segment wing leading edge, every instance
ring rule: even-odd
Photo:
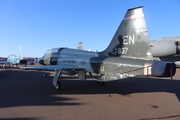
[[[80,70],[84,70],[84,68],[73,65],[64,65],[60,64],[62,65],[54,65],[40,66],[31,66],[21,67],[19,68],[25,69],[38,70],[64,70],[73,69]]]

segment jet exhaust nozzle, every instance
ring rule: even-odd
[[[152,72],[152,75],[156,77],[170,77],[175,75],[176,71],[176,67],[175,63],[171,63],[159,61],[156,61],[152,66],[152,70],[151,68]]]
[[[179,42],[175,42],[176,48],[176,53],[179,54],[180,52],[180,43]]]

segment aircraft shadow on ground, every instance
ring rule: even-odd
[[[1,119],[0,117],[0,120],[42,120],[44,118],[34,118],[36,117],[32,118],[34,117],[25,118],[21,117],[22,118],[5,118]]]
[[[175,118],[179,120],[178,118],[180,118],[180,115],[174,115],[172,116],[160,117],[150,118],[140,119],[143,120],[159,120],[163,119],[168,120],[166,119],[171,119]]]
[[[49,76],[49,74],[46,75],[50,77],[44,78],[43,77],[43,71],[31,71],[21,70],[17,71],[11,70],[1,70],[0,73],[0,108],[10,107],[21,106],[44,106],[68,105],[80,105],[84,103],[81,103],[73,102],[74,98],[72,98],[57,96],[59,93],[59,91],[55,90],[55,89],[52,85],[52,77]]]
[[[12,107],[19,106],[55,106],[60,105],[58,106],[79,105],[83,105],[87,103],[82,103],[76,102],[77,98],[69,97],[65,97],[61,95],[76,94],[111,94],[115,93],[123,95],[127,95],[135,93],[139,93],[160,92],[164,92],[175,93],[180,102],[180,89],[179,91],[180,81],[175,79],[171,85],[167,79],[149,78],[131,78],[109,82],[103,85],[98,85],[95,80],[91,80],[88,76],[88,80],[77,80],[77,77],[63,77],[61,81],[62,89],[60,90],[56,90],[52,83],[53,76],[47,76],[47,78],[43,78],[42,71],[20,71],[6,70],[4,71],[0,71],[0,108]]]
[[[114,81],[108,82],[103,85],[97,85],[94,80],[90,81],[89,80],[85,81],[81,81],[69,80],[71,79],[67,77],[62,80],[62,92],[60,89],[60,93],[63,94],[96,94],[117,93],[122,95],[126,95],[136,93],[140,93],[159,92],[167,92],[176,94],[176,95],[180,102],[180,81],[178,80],[173,80],[172,84],[171,82],[170,84],[170,77],[169,79],[157,78],[141,78],[143,77],[128,78]]]

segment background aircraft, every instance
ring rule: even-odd
[[[151,47],[153,54],[155,60],[159,60],[169,62],[176,62],[174,63],[178,66],[176,67],[180,67],[180,36],[176,36],[174,37],[169,37],[161,38],[157,40],[152,40],[150,41]]]
[[[83,50],[83,42],[79,42],[78,47],[77,45],[77,49],[82,50]]]
[[[148,32],[145,21],[143,11],[141,6],[136,8],[128,9],[122,21],[110,43],[108,47],[104,51],[95,53],[89,51],[81,50],[66,48],[54,48],[47,51],[39,62],[41,64],[45,66],[35,66],[19,67],[25,69],[36,69],[53,70],[57,71],[53,79],[53,84],[56,89],[60,89],[60,82],[59,78],[61,75],[62,71],[66,71],[70,74],[74,71],[78,71],[78,78],[85,80],[86,78],[86,72],[94,73],[102,75],[98,79],[99,83],[103,83],[109,81],[116,80],[139,75],[148,75],[169,77],[174,75],[176,72],[176,65],[173,63],[168,63],[160,61],[154,61],[153,58],[148,36]]]
[[[13,54],[9,55],[6,61],[0,61],[0,64],[4,64],[3,67],[5,69],[7,64],[8,64],[10,68],[10,65],[13,65],[17,67],[17,65],[22,64],[26,65],[27,61],[28,60],[23,60],[22,53],[22,45],[20,45],[20,54],[21,55],[17,56]]]
[[[157,39],[157,41],[165,40],[170,41],[180,41],[180,36],[175,36],[171,37],[165,37]]]

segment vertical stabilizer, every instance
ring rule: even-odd
[[[20,59],[23,59],[22,54],[22,43],[20,46],[20,56],[19,54]]]
[[[149,60],[153,60],[152,53],[150,46],[148,35],[148,29],[147,31],[144,15],[142,8],[144,7],[140,6],[140,7],[132,8],[133,9],[128,9],[125,15],[112,40],[108,47],[103,51],[98,53],[101,56],[112,56],[130,58],[140,59]]]
[[[78,48],[76,49],[83,50],[83,43],[81,42],[80,41],[77,47]]]

